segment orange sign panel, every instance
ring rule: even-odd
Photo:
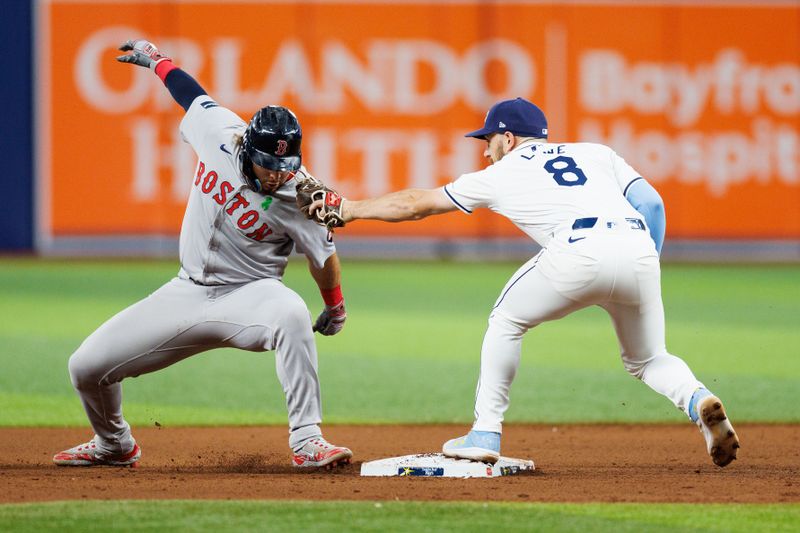
[[[499,99],[521,95],[539,104],[549,116],[551,141],[596,141],[611,145],[660,191],[667,205],[668,238],[800,238],[800,7],[764,4],[695,7],[681,2],[674,5],[507,3],[254,2],[230,3],[201,1],[117,2],[53,0],[39,4],[39,151],[40,229],[47,236],[175,235],[179,229],[196,161],[190,147],[181,141],[177,127],[183,112],[157,77],[147,70],[114,61],[118,44],[138,36],[154,41],[215,98],[247,120],[260,106],[278,103],[294,109],[304,127],[304,160],[311,172],[354,199],[408,187],[434,188],[483,165],[483,144],[462,134],[481,126],[486,109]],[[468,216],[458,213],[402,225],[361,222],[346,229],[346,235],[502,237],[521,235],[514,227],[491,212]]]

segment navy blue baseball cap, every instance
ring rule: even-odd
[[[546,117],[539,107],[527,100],[519,97],[513,99],[501,101],[492,106],[486,115],[484,127],[478,130],[469,133],[464,136],[482,139],[491,134],[496,133],[510,132],[516,135],[527,137],[547,138],[548,133]]]

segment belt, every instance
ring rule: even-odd
[[[193,277],[188,277],[188,280],[192,282],[194,284],[198,286],[211,287],[219,287],[225,285],[224,283],[216,283],[210,284],[201,282],[192,278]]]
[[[642,220],[635,218],[624,218],[626,219],[614,220],[603,220],[602,223],[609,229],[613,229],[617,224],[623,220],[629,224],[631,229],[640,230],[645,230],[645,226]],[[590,229],[595,227],[599,221],[598,217],[591,217],[587,218],[581,218],[575,220],[572,226],[572,230],[585,229]]]

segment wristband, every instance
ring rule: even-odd
[[[167,74],[173,70],[179,68],[168,59],[166,59],[161,61],[156,65],[154,70],[157,76],[166,84],[166,80]]]
[[[330,289],[320,289],[320,292],[324,301],[326,305],[331,307],[335,306],[339,304],[343,301],[343,297],[340,285]]]

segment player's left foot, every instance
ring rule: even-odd
[[[309,440],[299,449],[293,453],[292,462],[295,467],[310,468],[325,467],[329,469],[339,465],[349,464],[353,454],[350,449],[333,445],[320,436]]]
[[[443,446],[443,452],[445,456],[489,463],[494,464],[500,458],[500,433],[472,430],[465,436],[447,441]]]
[[[129,452],[115,455],[104,453],[98,448],[93,438],[92,440],[88,442],[63,451],[57,454],[53,458],[53,462],[58,466],[135,466],[141,456],[141,449],[135,442],[133,447]]]
[[[736,459],[737,453],[740,446],[738,437],[727,416],[722,403],[718,398],[712,395],[704,398],[698,402],[697,409],[698,418],[697,424],[706,441],[708,453],[716,465],[722,467],[726,466]]]

